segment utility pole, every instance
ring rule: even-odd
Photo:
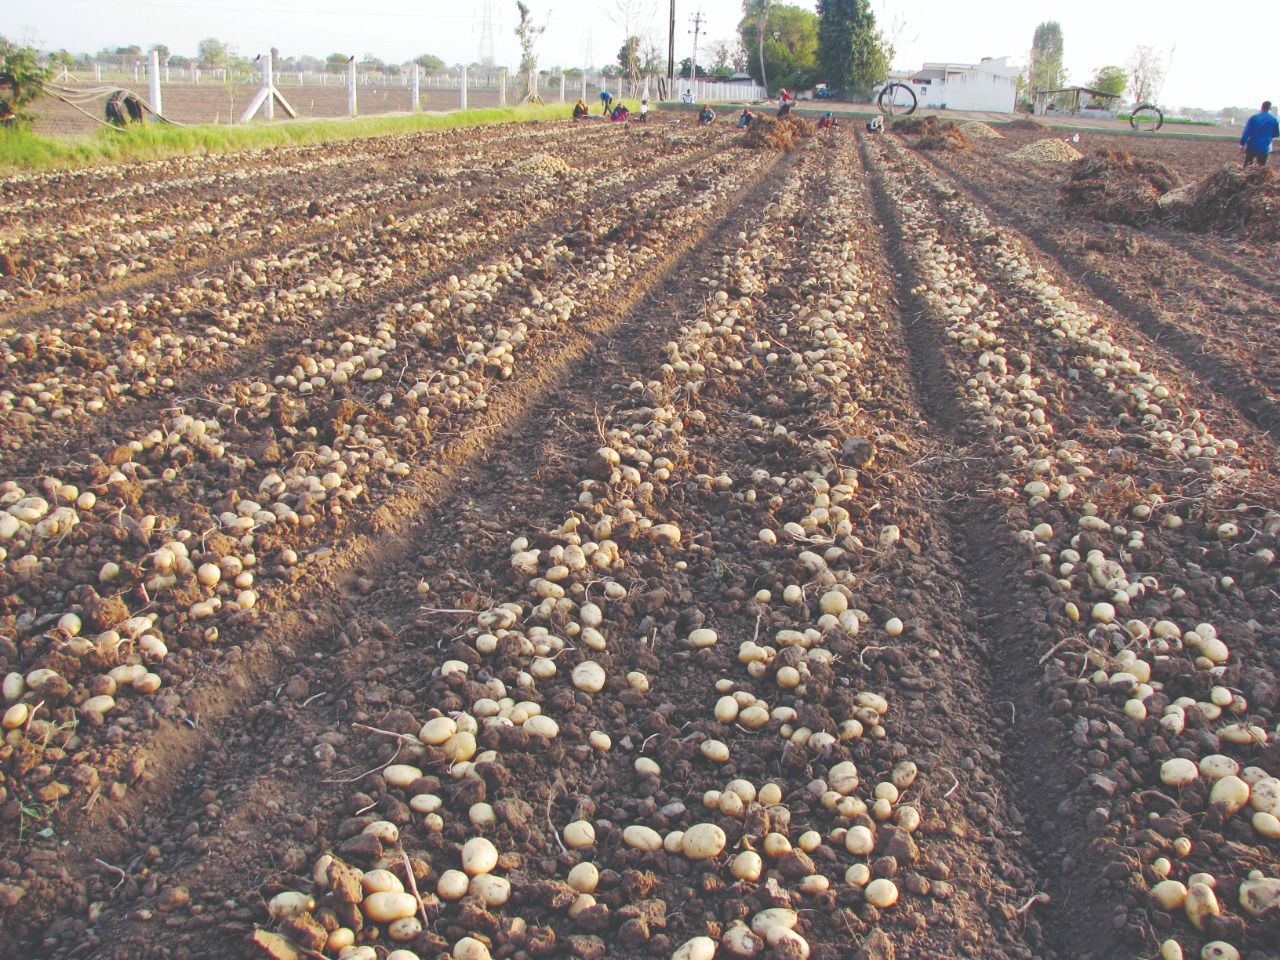
[[[669,90],[673,92],[675,87],[675,62],[674,58],[675,50],[676,1],[670,0],[669,36],[667,80]]]
[[[479,62],[482,66],[492,69],[495,64],[492,0],[485,0],[480,35]]]
[[[700,32],[702,27],[705,22],[705,18],[699,9],[691,19],[691,21],[694,25],[693,34],[694,39],[690,72],[690,89],[696,91],[698,45]]]

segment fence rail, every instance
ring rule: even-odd
[[[165,117],[182,123],[230,123],[273,119],[271,107],[276,100],[264,92],[271,88],[302,117],[330,117],[504,106],[521,102],[528,91],[523,77],[512,77],[506,69],[461,68],[427,72],[414,65],[400,72],[359,71],[349,62],[340,74],[329,71],[275,71],[267,60],[248,73],[196,67],[170,67],[154,61],[137,63],[132,70],[102,65],[60,71],[53,82],[65,92],[82,88],[90,98],[94,91],[124,88],[158,106]],[[754,83],[677,80],[673,91],[662,76],[627,78],[548,73],[537,76],[536,92],[544,102],[570,104],[580,97],[593,107],[604,90],[621,101],[674,101],[721,102],[763,99],[766,91]],[[105,107],[105,94],[101,103],[78,99],[78,109],[46,96],[32,106],[38,132],[69,133],[90,131]]]

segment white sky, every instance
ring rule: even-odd
[[[1037,23],[1054,18],[1063,26],[1066,65],[1072,83],[1087,83],[1096,68],[1108,64],[1125,65],[1136,42],[1146,43],[1173,58],[1160,101],[1167,105],[1212,108],[1253,105],[1265,98],[1280,100],[1274,36],[1258,0],[1221,0],[1210,8],[1184,0],[1166,0],[1153,11],[1149,5],[1111,0],[1071,0],[1058,7],[1021,0],[986,0],[980,4],[941,0],[871,0],[879,22],[897,45],[896,67],[914,67],[926,60],[976,61],[984,56],[1008,56],[1024,61]],[[284,55],[370,52],[391,63],[430,52],[453,64],[478,58],[482,0],[173,0],[6,0],[1,30],[8,37],[49,49],[94,52],[104,47],[164,43],[176,54],[193,55],[200,39],[213,35],[250,56],[276,45]],[[641,12],[636,20],[666,48],[667,0],[526,0],[547,29],[538,46],[541,66],[577,66],[588,60],[597,67],[613,61],[625,35],[620,17],[610,17],[623,4]],[[707,23],[701,44],[732,37],[741,14],[741,0],[677,0],[677,61],[691,53],[691,16],[700,9]],[[518,61],[515,0],[493,0],[496,60],[513,65]],[[814,8],[814,0],[796,0],[798,5]]]

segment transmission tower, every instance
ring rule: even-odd
[[[478,62],[483,66],[490,68],[495,65],[492,0],[484,0],[480,39],[480,46]]]

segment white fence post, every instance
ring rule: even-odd
[[[587,94],[587,77],[584,70],[582,77],[582,92],[581,97],[584,102],[586,102]]]
[[[420,109],[420,65],[415,62],[412,66],[411,84],[412,92],[412,97],[411,112],[418,112]]]
[[[148,75],[149,87],[149,99],[152,107],[156,114],[162,114],[160,73],[159,68],[159,54],[157,50],[152,50],[150,54]]]
[[[262,59],[262,76],[263,86],[267,93],[265,104],[265,117],[269,121],[274,119],[274,91],[273,58],[270,52]]]
[[[560,103],[563,104],[566,102],[566,79],[564,73],[561,71],[560,78]]]
[[[499,69],[497,77],[499,90],[499,107],[507,107],[507,90],[508,72],[506,67]]]
[[[357,114],[357,68],[354,55],[348,60],[348,115],[354,118]]]
[[[467,68],[465,65],[461,68],[460,85],[460,110],[466,111],[468,103],[467,78]]]

